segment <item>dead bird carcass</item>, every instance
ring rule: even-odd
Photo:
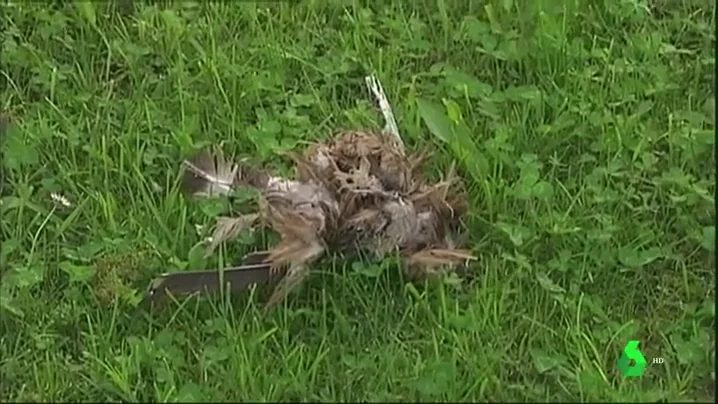
[[[311,264],[328,251],[356,250],[369,252],[380,259],[397,250],[402,258],[404,271],[411,279],[420,279],[448,271],[474,258],[468,250],[458,248],[455,241],[459,218],[467,206],[460,179],[452,167],[438,183],[428,183],[417,169],[424,156],[407,154],[390,107],[379,81],[371,76],[366,78],[367,85],[378,101],[386,122],[382,130],[370,132],[356,131],[339,132],[327,141],[310,146],[302,153],[289,153],[296,167],[296,179],[286,179],[227,158],[218,148],[204,150],[183,162],[186,170],[183,190],[191,195],[205,197],[220,197],[231,194],[239,187],[253,187],[261,192],[260,212],[238,217],[219,217],[207,252],[211,253],[219,244],[234,239],[245,229],[260,224],[267,225],[281,236],[280,242],[271,249],[248,254],[240,267],[223,269],[221,278],[218,270],[166,273],[154,280],[149,291],[151,300],[163,299],[168,292],[177,295],[199,292],[213,292],[221,289],[220,277],[234,292],[245,290],[250,284],[267,282],[271,277],[280,279],[266,305],[271,306],[283,300],[292,289],[304,280],[309,273]]]

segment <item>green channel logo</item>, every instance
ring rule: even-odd
[[[625,378],[642,376],[645,371],[647,364],[646,359],[638,348],[640,342],[636,340],[630,340],[626,345],[618,361],[618,369]],[[631,364],[631,359],[635,363]]]

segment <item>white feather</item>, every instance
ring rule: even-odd
[[[378,103],[385,121],[385,126],[384,131],[392,135],[394,138],[400,151],[404,154],[404,146],[403,141],[400,135],[393,111],[380,82],[374,75],[365,77],[365,81],[367,86],[374,96]]]

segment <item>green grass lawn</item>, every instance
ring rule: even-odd
[[[300,4],[224,2],[209,5],[166,8],[135,4],[135,12],[120,5],[90,2],[61,6],[24,2],[3,6],[2,108],[14,123],[3,139],[0,359],[0,396],[5,401],[340,401],[384,400],[457,401],[601,401],[714,400],[715,378],[715,2],[707,0],[576,0],[502,1],[446,0],[390,3],[304,0]],[[199,257],[204,235],[195,229],[230,209],[229,203],[189,201],[177,192],[181,158],[200,146],[221,141],[226,151],[249,156],[281,172],[288,169],[280,153],[326,137],[337,129],[374,128],[383,124],[362,79],[375,73],[384,85],[409,148],[434,150],[426,175],[433,176],[456,160],[469,191],[471,208],[465,222],[476,260],[469,280],[426,284],[404,283],[396,264],[352,263],[333,255],[322,261],[309,282],[283,305],[265,314],[258,293],[208,300],[188,299],[152,316],[137,306],[148,280],[161,272],[216,267],[272,242],[272,233],[254,232],[207,261]],[[649,364],[643,377],[622,378],[615,365],[627,341],[637,339]],[[72,204],[69,208],[52,200],[51,193],[63,194]]]

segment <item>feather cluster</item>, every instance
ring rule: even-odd
[[[420,279],[450,270],[474,258],[468,250],[457,248],[455,239],[460,217],[467,206],[460,179],[452,166],[439,182],[430,183],[423,178],[419,169],[425,155],[407,154],[390,107],[380,83],[373,76],[367,78],[367,85],[377,99],[386,121],[385,129],[373,131],[343,131],[320,143],[313,144],[301,153],[288,153],[296,168],[295,179],[288,179],[226,157],[219,148],[207,149],[184,161],[185,170],[183,188],[189,194],[205,197],[219,197],[231,194],[241,187],[251,187],[260,191],[261,201],[258,213],[236,217],[219,217],[206,253],[212,253],[221,243],[230,241],[248,228],[260,224],[270,227],[280,235],[281,241],[269,250],[254,253],[245,258],[245,266],[231,270],[233,278],[240,277],[245,269],[257,270],[257,266],[265,265],[270,274],[282,276],[266,305],[271,306],[283,300],[292,289],[307,277],[311,264],[328,251],[361,251],[375,255],[379,259],[396,251],[401,255],[405,272],[411,279]],[[169,292],[200,291],[199,279],[188,274],[184,282],[194,283]],[[249,281],[242,280],[237,283],[245,286]],[[164,274],[163,278],[170,278],[175,274]]]

